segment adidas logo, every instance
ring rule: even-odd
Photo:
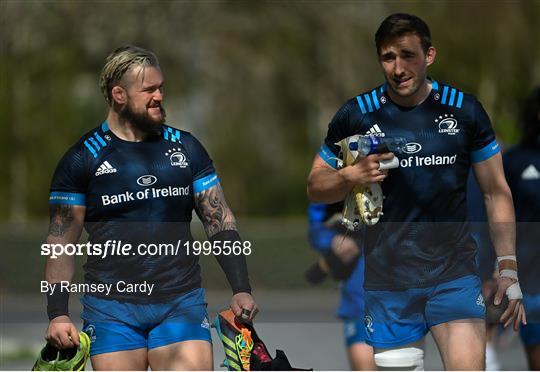
[[[374,124],[366,133],[366,135],[371,135],[379,137],[385,137],[385,133],[383,132],[382,131],[378,125],[379,124]]]
[[[531,180],[540,179],[540,173],[533,164],[531,164],[522,172],[521,177],[522,179],[527,180]]]
[[[99,176],[105,174],[112,173],[116,173],[117,171],[117,169],[111,166],[111,165],[108,161],[104,161],[98,168],[95,174],[95,176]]]
[[[483,294],[479,294],[476,300],[476,303],[478,306],[485,307],[484,299],[482,295]]]

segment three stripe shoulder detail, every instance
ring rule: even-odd
[[[464,97],[464,93],[453,87],[446,85],[441,85],[438,90],[439,90],[438,94],[440,94],[440,102],[441,104],[453,107],[460,108],[462,107]]]
[[[162,133],[164,139],[168,141],[170,141],[174,143],[182,143],[181,140],[181,133],[179,129],[173,128],[169,126],[163,126]]]
[[[385,85],[381,85],[381,86],[374,89],[368,92],[355,96],[362,114],[370,113],[379,110],[384,102],[384,98],[383,94],[385,90]]]
[[[93,134],[90,134],[85,137],[87,138],[83,142],[85,146],[90,152],[94,158],[97,158],[100,151],[108,145],[108,144],[103,138],[98,131],[94,131]]]

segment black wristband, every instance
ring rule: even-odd
[[[61,315],[65,315],[69,316],[68,306],[69,302],[69,292],[65,291],[65,292],[58,289],[51,294],[47,293],[47,312],[49,320],[51,320]]]
[[[237,255],[233,254],[226,255],[222,254],[215,256],[225,274],[233,292],[234,295],[241,292],[250,293],[251,295],[251,289],[247,269],[246,259],[244,254]],[[218,241],[229,241],[233,243],[236,242],[242,242],[241,238],[236,230],[224,230],[214,235],[209,239],[211,242]]]

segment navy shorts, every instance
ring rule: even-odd
[[[87,295],[82,297],[83,311],[80,317],[84,320],[83,329],[89,336],[91,341],[90,355],[95,355],[105,353],[143,348],[151,349],[182,341],[195,340],[203,340],[211,342],[210,326],[206,309],[205,294],[204,289],[199,288],[163,303],[156,303],[144,304],[105,299]]]
[[[366,313],[365,317],[366,343],[378,348],[387,348],[405,345],[420,340],[434,325],[461,319],[470,319],[474,318],[485,319],[485,306],[481,291],[481,282],[477,276],[471,275],[436,285],[424,288],[416,288],[400,291],[365,291]]]
[[[540,345],[540,294],[530,295],[532,294],[523,293],[523,302],[525,310],[527,321],[527,325],[520,325],[520,336],[525,346],[529,347],[531,346]]]

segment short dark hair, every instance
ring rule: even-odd
[[[537,86],[527,98],[523,106],[520,119],[522,129],[521,144],[526,145],[535,145],[540,138],[540,86]]]
[[[380,51],[382,46],[396,38],[404,36],[408,34],[415,34],[420,38],[423,51],[427,53],[428,49],[432,46],[431,39],[431,33],[427,24],[420,18],[414,15],[403,13],[396,13],[387,17],[380,25],[375,35],[375,42],[378,54]]]

